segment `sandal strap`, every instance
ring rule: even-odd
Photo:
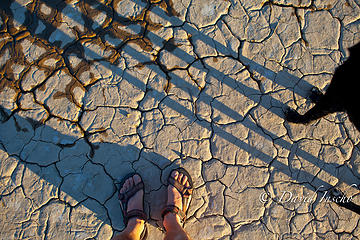
[[[129,202],[127,201],[140,190],[144,189],[144,183],[141,181],[128,191],[124,193],[119,193],[119,198],[121,202],[125,203]]]
[[[141,210],[135,209],[133,210],[132,210],[126,213],[124,217],[126,222],[127,223],[129,219],[133,218],[137,218],[141,219],[145,221],[147,220],[147,216],[145,212]]]
[[[194,189],[190,188],[187,188],[183,185],[181,184],[172,177],[170,176],[168,180],[168,182],[176,188],[182,196],[183,197],[190,197],[188,196],[192,195],[192,190]]]
[[[178,207],[174,205],[167,205],[162,211],[161,215],[164,220],[165,215],[169,213],[174,213],[174,214],[179,216],[182,222],[184,222],[186,218],[186,214]]]

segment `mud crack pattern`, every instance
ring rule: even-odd
[[[194,239],[358,239],[360,235],[358,215],[331,202],[320,201],[330,186],[335,186],[359,204],[360,156],[360,135],[345,113],[332,114],[307,126],[290,124],[284,120],[283,111],[287,106],[305,113],[312,105],[307,94],[314,85],[325,92],[335,69],[348,58],[347,48],[360,42],[360,6],[357,0],[252,0],[85,0],[7,0],[1,2],[0,35],[0,239],[109,239],[124,228],[117,192],[121,178],[130,172],[139,172],[145,183],[145,208],[149,218],[150,239],[162,239],[160,210],[165,203],[166,177],[175,166],[185,167],[193,176],[195,189],[185,228]]]

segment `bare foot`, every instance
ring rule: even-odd
[[[128,202],[126,211],[128,212],[132,210],[137,209],[143,211],[143,199],[144,191],[142,190],[140,190],[134,194],[129,200]],[[135,175],[127,179],[120,190],[120,193],[124,193],[128,191],[136,185],[142,181],[140,176],[137,174],[135,174]]]
[[[122,233],[127,234],[125,235],[131,236],[135,239],[140,239],[140,236],[144,228],[145,221],[143,219],[137,218],[129,218],[128,222],[126,227]],[[139,210],[143,211],[143,199],[144,191],[140,190],[134,194],[128,201],[127,207],[126,211],[129,212],[132,210]],[[120,190],[120,193],[124,193],[128,191],[136,185],[142,181],[140,176],[136,173],[135,175],[127,179]],[[116,236],[114,239],[118,239]]]
[[[169,184],[168,189],[167,205],[174,205],[180,209],[183,209],[182,202],[182,197],[180,193],[173,185]],[[171,174],[172,177],[182,185],[186,187],[190,187],[190,184],[188,180],[187,176],[184,175],[175,170]],[[173,224],[173,220],[176,219],[176,221],[180,226],[181,224],[181,220],[179,216],[175,214],[170,212],[171,213],[167,213],[164,217],[164,225],[167,230],[167,226],[171,225]]]

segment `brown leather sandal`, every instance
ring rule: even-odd
[[[137,209],[132,209],[134,210],[127,211],[127,207],[129,199],[139,191],[144,189],[144,184],[142,180],[141,181],[141,182],[137,184],[132,188],[126,192],[124,193],[120,193],[119,191],[119,199],[122,212],[124,218],[124,222],[126,226],[127,224],[129,219],[134,218],[138,218],[144,220],[146,223],[147,217],[147,216],[145,212],[141,210]],[[121,189],[126,180],[135,175],[137,173],[130,173],[123,178],[120,184],[120,189]],[[143,232],[141,234],[140,239],[143,240],[147,238],[148,232],[146,224],[145,223]]]
[[[186,219],[186,214],[189,207],[193,190],[193,184],[192,179],[189,173],[183,168],[179,168],[172,170],[168,178],[168,184],[172,185],[173,186],[178,190],[182,197],[182,209],[174,205],[168,205],[162,210],[162,214],[161,215],[163,219],[166,214],[170,212],[175,214],[179,216],[181,220],[182,223],[184,223]],[[183,175],[187,176],[190,187],[186,187],[174,179],[171,175],[173,171],[176,171],[183,174]]]

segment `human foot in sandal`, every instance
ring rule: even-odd
[[[122,181],[121,187],[119,191],[119,198],[121,207],[123,214],[126,227],[123,232],[112,240],[125,239],[145,239],[147,235],[147,229],[145,225],[146,215],[144,212],[143,205],[144,185],[139,175],[134,173],[126,176]]]
[[[190,203],[192,194],[193,186],[192,180],[190,175],[184,168],[179,168],[172,171],[168,179],[168,190],[167,203],[166,207],[162,210],[163,223],[166,230],[166,234],[165,239],[176,239],[172,237],[177,237],[177,239],[190,239],[182,227],[183,222],[186,220],[186,213]]]

